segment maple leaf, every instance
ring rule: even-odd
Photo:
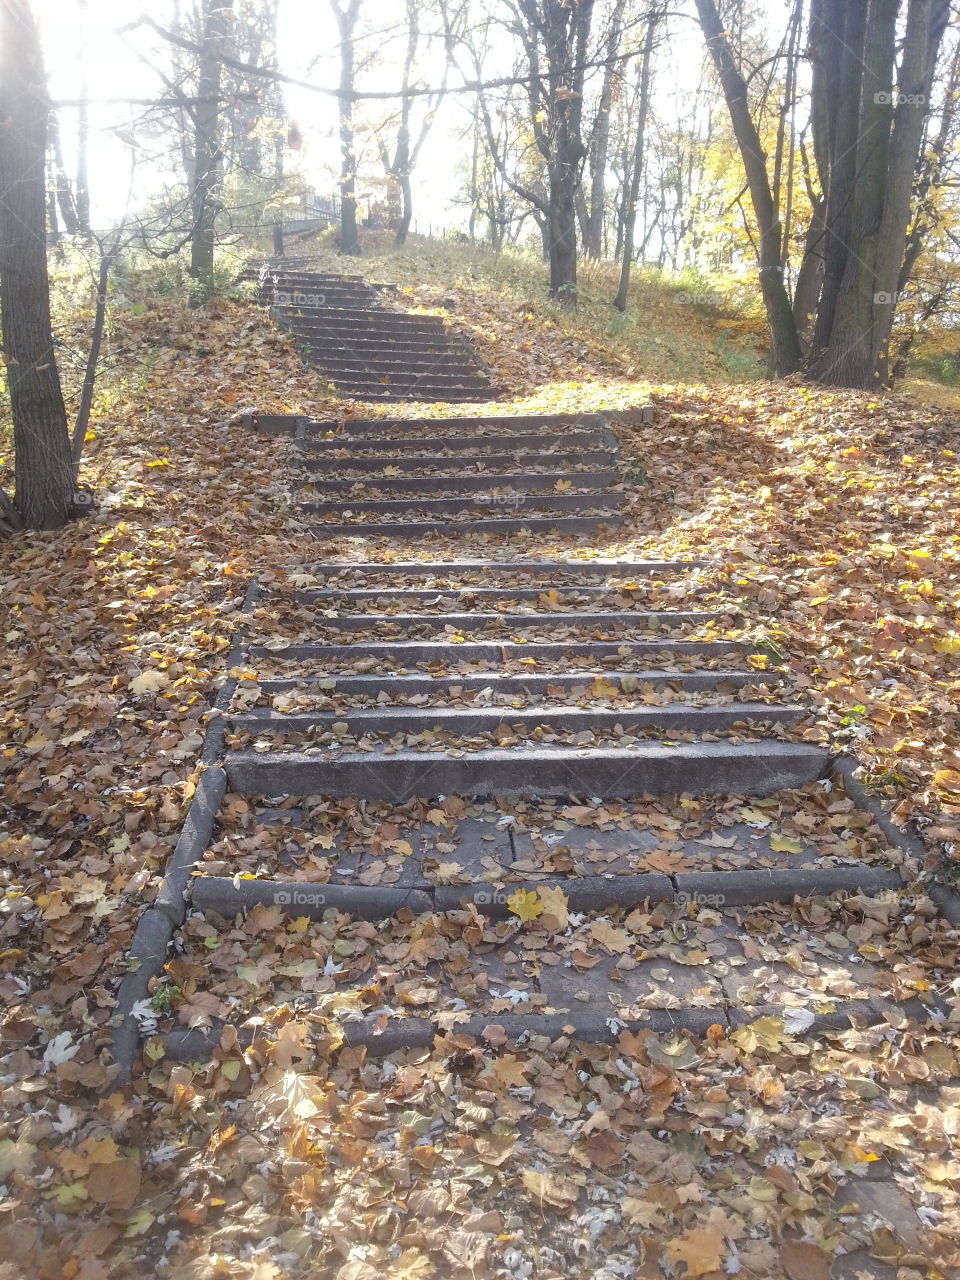
[[[520,920],[525,922],[538,918],[543,912],[544,908],[536,892],[519,889],[507,897],[507,904],[509,911],[516,915]]]
[[[151,669],[144,672],[130,681],[128,688],[136,695],[154,694],[169,684],[169,677],[163,672]]]
[[[684,1277],[697,1277],[720,1269],[725,1250],[725,1238],[723,1225],[692,1228],[678,1238],[667,1242],[665,1248],[666,1257],[674,1266],[682,1262],[685,1266]]]
[[[796,839],[778,833],[770,835],[769,840],[770,847],[775,852],[785,852],[795,854],[799,854],[803,852],[804,846],[802,842]]]
[[[542,885],[536,890],[543,907],[544,917],[544,924],[549,919],[557,922],[552,927],[559,931],[566,929],[569,923],[568,898],[560,886],[549,887]]]
[[[526,1073],[529,1068],[525,1062],[513,1055],[506,1054],[495,1059],[492,1065],[492,1070],[498,1082],[505,1088],[522,1087],[527,1084]]]
[[[634,941],[632,937],[626,930],[615,927],[609,920],[600,920],[592,923],[589,927],[590,934],[596,943],[612,954],[625,954],[632,948]]]

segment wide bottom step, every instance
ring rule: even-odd
[[[452,793],[479,796],[507,793],[525,796],[592,796],[624,798],[640,795],[692,792],[764,795],[817,780],[828,766],[828,753],[821,748],[787,742],[765,741],[758,743],[701,742],[678,745],[642,743],[625,749],[523,746],[458,754],[411,750],[356,752],[237,752],[227,755],[226,769],[231,789],[250,795],[358,795],[401,802],[412,797],[431,797]]]

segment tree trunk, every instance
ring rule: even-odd
[[[65,410],[53,346],[46,255],[44,174],[49,105],[38,33],[27,0],[0,0],[0,304],[14,434],[16,504],[27,528],[54,529],[64,525],[72,513],[74,482]]]
[[[340,35],[340,73],[338,107],[339,133],[341,153],[341,168],[339,184],[341,207],[339,252],[343,255],[359,256],[360,250],[357,226],[356,193],[356,157],[354,147],[354,104],[353,99],[355,67],[354,32],[360,8],[360,0],[331,0]]]
[[[757,129],[750,114],[747,85],[737,66],[714,0],[695,0],[700,25],[719,77],[744,167],[759,235],[759,265],[760,287],[767,318],[771,348],[771,365],[780,377],[795,371],[800,367],[802,354],[790,300],[784,283],[781,256],[781,227],[777,215],[766,167],[766,158]]]
[[[194,179],[192,197],[193,226],[192,230],[190,276],[198,282],[193,302],[198,305],[208,300],[212,293],[215,243],[215,221],[219,206],[222,153],[220,137],[220,103],[222,56],[226,51],[233,0],[204,0],[204,34],[198,81],[198,99],[195,109]]]
[[[46,183],[47,226],[50,243],[54,246],[58,246],[60,242],[60,233],[56,195],[56,175],[52,160],[48,160]]]
[[[898,0],[870,0],[865,22],[859,73],[859,107],[856,141],[856,178],[853,188],[851,234],[834,250],[842,265],[831,310],[829,329],[818,321],[818,344],[811,369],[819,381],[836,386],[872,387],[886,359],[904,258],[914,180],[938,53],[949,15],[949,0],[909,0],[897,85],[893,85],[898,28]],[[845,116],[855,113],[849,86],[843,82]]]
[[[412,221],[413,214],[411,181],[408,173],[403,173],[398,180],[401,196],[401,213],[395,237],[395,243],[397,247],[402,247],[406,241]]]
[[[84,22],[84,11],[86,7],[86,0],[77,0],[80,37],[77,55],[80,74],[80,103],[78,109],[77,156],[76,177],[76,208],[79,231],[86,236],[90,236],[90,206],[88,164],[89,121],[88,116],[86,62],[87,55]]]
[[[661,16],[659,9],[652,8],[648,16],[639,75],[638,108],[636,139],[629,184],[627,205],[624,216],[623,243],[619,283],[614,305],[621,313],[627,310],[629,285],[634,248],[635,227],[640,187],[643,169],[645,132],[649,102],[652,52],[656,28]]]
[[[49,128],[56,183],[56,195],[64,231],[68,235],[75,235],[78,230],[78,219],[72,192],[65,168],[59,129],[59,120],[55,111],[50,114]]]
[[[606,177],[610,132],[610,122],[615,82],[621,76],[623,65],[617,58],[620,48],[625,0],[616,0],[610,18],[605,50],[606,62],[597,113],[589,148],[591,181],[589,207],[584,199],[585,216],[581,222],[584,256],[598,261],[602,255],[606,189]]]

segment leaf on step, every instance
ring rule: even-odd
[[[544,909],[536,892],[518,890],[507,897],[507,908],[522,921],[526,922],[535,919],[542,914]]]

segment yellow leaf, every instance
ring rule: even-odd
[[[953,634],[943,639],[934,640],[933,647],[936,652],[946,654],[960,654],[960,634]]]
[[[795,854],[799,854],[803,852],[804,846],[802,842],[784,835],[778,834],[772,834],[769,838],[770,848],[776,852],[785,852]]]
[[[729,1037],[746,1052],[754,1052],[758,1047],[768,1051],[777,1051],[787,1038],[783,1021],[773,1017],[763,1017],[741,1028]]]
[[[568,905],[568,899],[560,886],[539,886],[537,890],[545,914],[557,920],[557,929],[562,930],[566,928],[569,922]]]
[[[935,784],[940,790],[952,792],[956,793],[960,793],[960,770],[954,769],[943,769],[936,772],[933,776],[933,780]]]
[[[723,1217],[723,1211],[716,1209],[711,1213],[708,1225],[691,1229],[678,1238],[667,1242],[665,1249],[667,1258],[674,1266],[682,1261],[685,1266],[684,1277],[697,1277],[720,1270],[724,1254],[726,1250]]]
[[[522,921],[527,921],[535,919],[543,913],[543,907],[536,893],[522,890],[517,890],[507,898],[507,908]]]
[[[133,679],[129,685],[130,691],[137,695],[160,692],[159,690],[169,684],[169,677],[163,672],[157,670],[149,669]]]

